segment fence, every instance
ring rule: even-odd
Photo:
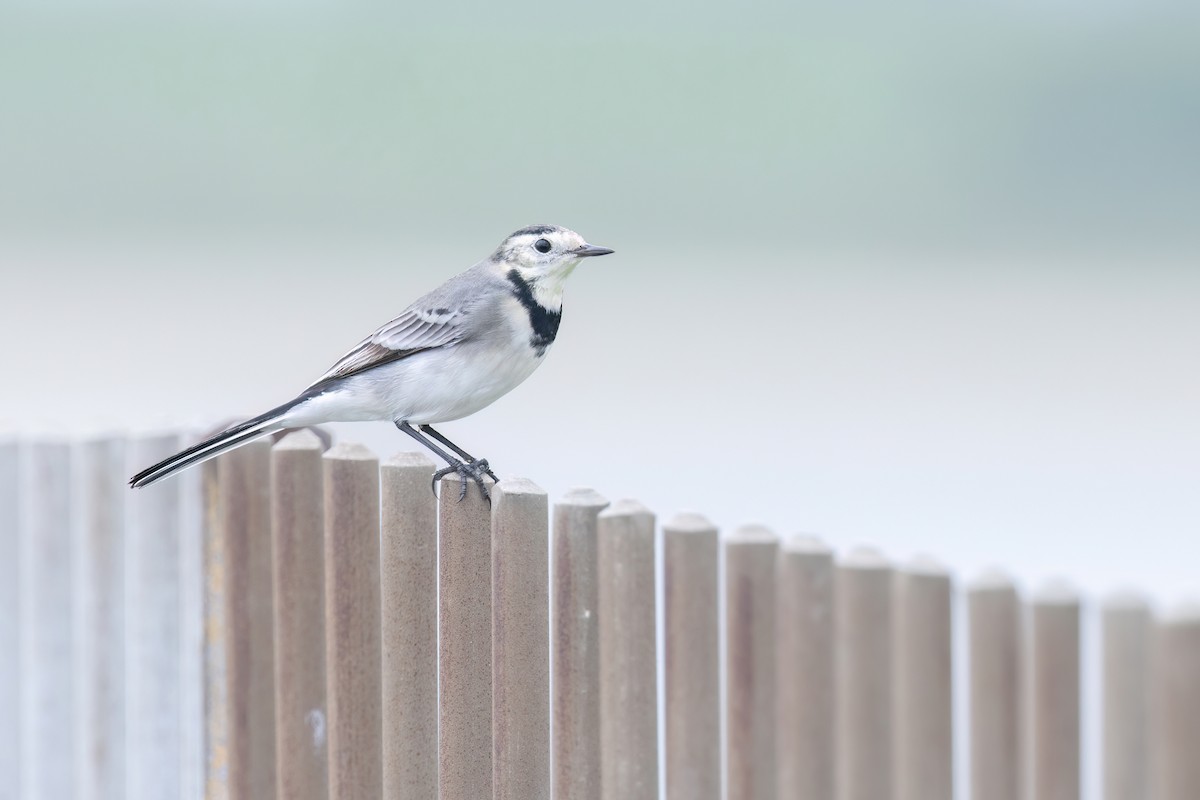
[[[1004,575],[990,574],[967,586],[969,731],[953,730],[953,578],[930,560],[899,567],[869,549],[838,557],[816,540],[745,527],[724,539],[702,516],[683,515],[663,523],[657,549],[655,515],[632,500],[611,504],[590,489],[571,492],[550,509],[545,492],[524,479],[498,484],[490,506],[474,488],[459,503],[456,478],[444,478],[438,502],[430,491],[431,460],[409,453],[382,463],[360,445],[327,446],[312,431],[298,431],[277,443],[255,442],[174,480],[130,493],[124,476],[183,444],[176,435],[82,444],[0,442],[0,733],[0,798],[465,798],[625,800],[660,797],[660,777],[670,800],[802,798],[849,800],[940,800],[953,797],[953,749],[969,742],[972,800],[1077,800],[1080,795],[1080,598],[1065,587],[1050,587],[1025,601]],[[1157,617],[1142,598],[1121,596],[1103,606],[1103,796],[1108,800],[1196,800],[1200,795],[1200,611]]]

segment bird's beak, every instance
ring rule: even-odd
[[[585,244],[571,251],[578,257],[600,256],[610,254],[614,252],[612,249],[596,246],[589,244]]]

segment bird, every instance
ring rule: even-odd
[[[487,460],[474,457],[430,426],[463,418],[481,410],[522,383],[542,363],[560,328],[564,283],[584,259],[613,253],[613,249],[592,245],[574,231],[555,225],[532,225],[513,232],[489,256],[416,300],[397,316],[357,344],[317,380],[288,402],[230,427],[132,476],[130,487],[144,487],[259,438],[281,430],[329,422],[389,421],[447,463],[433,475],[433,483],[454,472],[460,477],[460,502],[473,480],[487,499],[486,477],[498,481]]]

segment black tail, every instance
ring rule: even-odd
[[[131,478],[130,487],[137,488],[147,486],[191,466],[201,463],[248,442],[273,432],[283,427],[279,419],[299,401],[293,401],[256,417],[236,425],[180,452],[140,472]]]

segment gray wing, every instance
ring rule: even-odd
[[[309,391],[334,381],[401,359],[418,352],[457,344],[469,336],[471,331],[467,324],[469,315],[479,304],[484,281],[470,269],[423,297],[394,319],[381,327],[340,358],[322,377],[309,387]]]

